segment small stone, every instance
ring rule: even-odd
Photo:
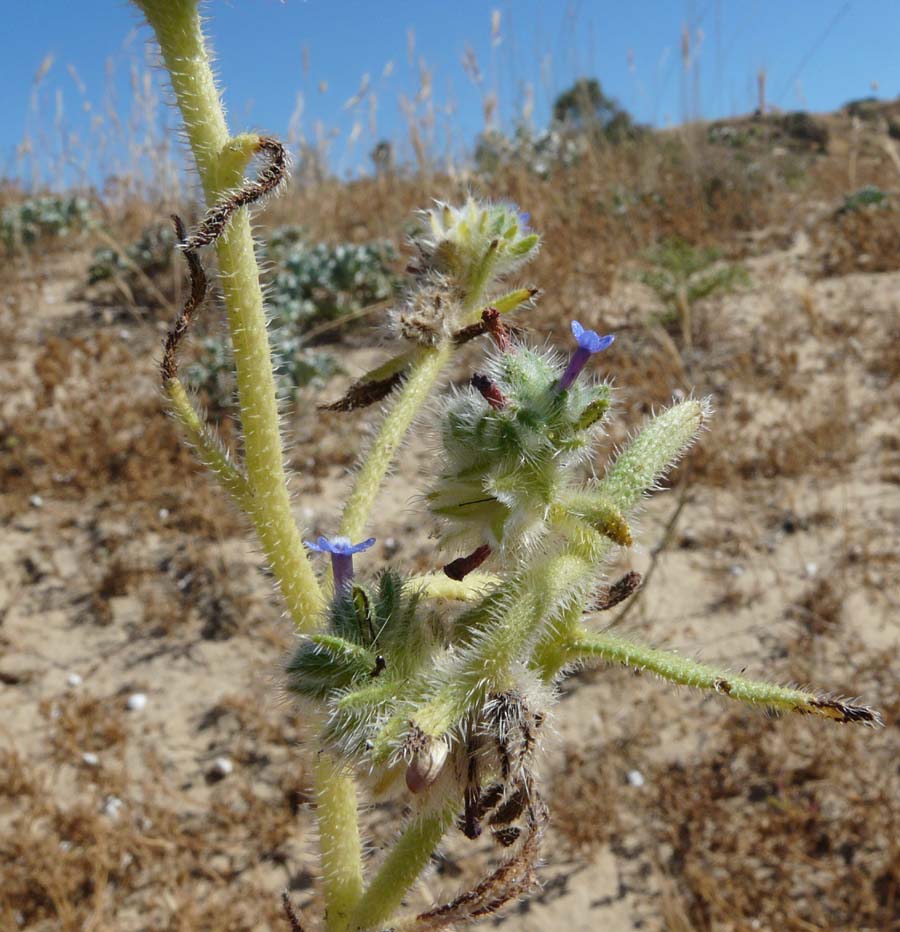
[[[82,762],[89,767],[97,767],[99,764],[99,759],[98,755],[92,752],[86,752],[82,754]]]
[[[81,676],[77,673],[74,672],[67,675],[66,682],[68,687],[73,689],[78,687],[82,684],[83,680]]]
[[[212,783],[218,782],[226,777],[234,771],[234,763],[227,757],[222,756],[214,760],[206,774],[207,782]]]
[[[392,537],[389,537],[384,540],[383,545],[384,556],[387,558],[393,557],[400,550],[400,545],[396,538]]]
[[[117,819],[124,802],[114,794],[106,797],[103,807],[103,813],[112,819]]]
[[[816,577],[818,570],[818,565],[814,562],[810,561],[805,563],[804,567],[804,571],[805,575],[809,578]]]
[[[32,507],[37,508],[41,508],[44,504],[42,496],[36,494],[30,495],[29,501]]]
[[[733,576],[738,577],[744,574],[745,569],[742,565],[738,564],[733,564],[729,569],[730,574]]]
[[[784,514],[781,525],[781,528],[785,534],[793,534],[797,532],[799,528],[799,523],[793,512],[788,511]]]
[[[165,508],[160,508],[158,512],[158,518],[162,521],[167,520],[170,514],[169,509]]]
[[[645,786],[645,779],[642,773],[638,770],[629,770],[626,775],[626,780],[630,786],[639,788]]]
[[[126,707],[131,711],[143,711],[147,703],[147,698],[146,694],[140,693],[135,693],[127,698]]]

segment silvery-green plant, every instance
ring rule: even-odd
[[[131,289],[140,281],[140,275],[157,276],[165,272],[171,267],[175,242],[174,232],[169,224],[158,223],[144,229],[137,240],[122,250],[106,246],[94,249],[93,258],[87,274],[88,284],[92,285],[117,277],[123,277]]]
[[[400,281],[391,268],[396,257],[393,244],[379,241],[362,244],[307,244],[301,228],[290,226],[276,229],[258,249],[258,257],[268,268],[264,275],[270,341],[276,366],[276,380],[281,398],[294,399],[297,389],[313,382],[323,383],[341,369],[337,357],[325,347],[310,345],[311,335],[350,324],[368,313],[368,308],[393,297]],[[189,379],[214,410],[226,407],[234,392],[234,372],[227,337],[209,336],[202,341],[200,353],[188,370]]]
[[[275,382],[248,207],[279,186],[286,172],[284,149],[271,137],[228,135],[194,0],[136,0],[156,34],[194,154],[209,208],[192,232],[176,222],[177,239],[191,272],[191,295],[166,341],[161,374],[172,411],[199,456],[251,521],[297,630],[297,643],[285,671],[288,688],[309,710],[310,728],[318,734],[313,776],[327,932],[379,929],[428,930],[478,919],[531,889],[547,814],[533,766],[560,677],[575,666],[595,658],[653,672],[666,679],[774,710],[816,714],[842,722],[877,723],[878,715],[865,707],[811,692],[753,681],[589,627],[585,620],[628,597],[639,583],[634,574],[604,586],[603,567],[610,554],[631,543],[630,517],[702,431],[711,415],[706,400],[684,400],[650,419],[596,478],[589,468],[609,413],[612,388],[592,375],[593,358],[613,341],[572,322],[573,345],[567,355],[534,349],[503,321],[535,296],[535,289],[505,290],[504,280],[535,256],[541,241],[515,207],[468,200],[459,207],[441,203],[422,213],[410,286],[389,317],[404,350],[360,379],[332,408],[347,411],[387,398],[380,429],[363,456],[334,536],[304,542],[293,517],[283,461]],[[492,344],[480,372],[437,405],[439,424],[436,475],[422,502],[441,528],[442,544],[453,558],[422,577],[375,566],[370,550],[374,500],[400,445],[461,345],[479,337]],[[178,375],[177,350],[207,292],[201,250],[215,246],[233,348],[243,442],[242,463],[226,449],[196,409]],[[456,825],[471,839],[487,831],[504,853],[496,870],[452,900],[417,914],[402,915],[403,900],[446,833]],[[357,817],[359,784],[376,797],[400,796],[411,813],[389,852],[376,863],[365,862]],[[257,155],[264,161],[254,179],[245,178],[246,165]],[[286,904],[292,928],[301,925]]]
[[[91,223],[91,204],[85,197],[78,195],[45,195],[30,197],[20,203],[4,207],[0,213],[0,241],[4,244],[8,255],[38,242],[45,237],[61,238],[87,229]]]

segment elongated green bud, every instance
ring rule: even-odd
[[[785,687],[732,674],[703,664],[669,651],[654,649],[608,633],[596,634],[584,631],[580,638],[572,642],[569,649],[569,659],[598,658],[654,673],[670,682],[699,689],[710,690],[732,699],[782,712],[795,712],[820,716],[837,722],[870,725],[881,725],[881,717],[878,712],[860,704],[804,690]]]
[[[674,405],[648,422],[617,457],[597,487],[597,492],[626,513],[635,508],[647,492],[655,489],[661,479],[694,442],[711,415],[710,401],[692,399]]]

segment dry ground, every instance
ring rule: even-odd
[[[700,156],[704,174],[644,157],[629,176],[667,187],[667,204],[640,204],[623,220],[596,208],[609,167],[544,185],[521,175],[499,180],[500,192],[528,205],[548,239],[532,278],[546,293],[528,324],[561,342],[569,316],[620,336],[601,363],[621,388],[616,441],[654,405],[692,387],[713,397],[717,415],[694,456],[644,513],[638,548],[621,556],[620,566],[653,571],[645,591],[620,624],[638,637],[760,676],[861,696],[884,711],[886,728],[862,731],[806,719],[776,720],[617,670],[586,670],[566,684],[547,744],[545,782],[553,813],[540,892],[494,922],[507,930],[900,930],[900,804],[898,662],[900,483],[900,239],[895,215],[851,222],[835,217],[836,192],[848,186],[840,138],[828,158],[809,165],[803,191],[770,179],[768,200],[740,183],[741,171]],[[290,630],[245,528],[193,464],[162,412],[155,374],[164,314],[94,304],[81,293],[88,253],[50,250],[21,257],[5,273],[0,340],[0,928],[41,930],[284,930],[277,896],[286,887],[311,928],[317,913],[314,837],[303,721],[279,688],[279,668],[291,643]],[[698,242],[717,242],[750,271],[750,286],[699,306],[691,354],[653,320],[655,298],[628,275],[628,257],[656,236],[676,232]],[[287,422],[298,516],[311,534],[331,531],[361,434],[377,416],[319,414],[306,393]],[[270,222],[310,216],[317,236],[395,235],[409,208],[462,186],[444,178],[305,191],[271,207]],[[439,562],[409,490],[432,470],[428,446],[412,442],[383,494],[372,559],[424,570]],[[411,902],[446,896],[476,880],[493,853],[460,837],[451,839]],[[363,329],[344,338],[345,382],[378,355]],[[369,810],[373,858],[402,817],[401,804]],[[897,179],[874,145],[853,163],[857,181]],[[471,347],[452,376],[465,379],[479,351]],[[699,201],[711,174],[727,181]],[[147,695],[144,709],[128,708],[135,693]]]

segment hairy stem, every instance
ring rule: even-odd
[[[469,627],[464,644],[457,649],[454,661],[447,669],[435,674],[431,694],[418,704],[414,719],[416,726],[431,737],[441,737],[492,692],[501,692],[510,687],[516,659],[528,655],[534,646],[553,631],[556,620],[573,606],[582,607],[594,566],[589,554],[565,552],[550,559],[537,560],[510,581],[503,591],[488,595],[480,606],[474,607],[460,619],[459,625]]]
[[[304,632],[315,629],[324,601],[291,512],[278,419],[277,400],[261,290],[249,219],[246,209],[240,209],[216,242],[223,291],[234,350],[247,479],[251,492],[247,508],[296,626]],[[196,0],[135,0],[155,32],[182,116],[208,204],[213,204],[223,193],[239,184],[252,147],[242,144],[233,150],[203,36]]]
[[[380,928],[396,911],[410,887],[426,867],[431,856],[444,834],[453,823],[460,801],[454,800],[452,805],[447,803],[438,811],[420,816],[412,820],[389,854],[359,902],[349,925],[351,932]]]
[[[174,377],[166,383],[165,388],[169,398],[173,415],[180,425],[189,442],[194,448],[197,458],[212,472],[223,487],[239,506],[247,510],[251,507],[251,491],[245,475],[238,468],[218,437],[193,406],[180,380]]]
[[[414,360],[403,386],[385,417],[375,440],[367,451],[344,509],[339,533],[352,539],[361,538],[366,528],[374,502],[399,447],[417,414],[425,403],[441,373],[451,359],[456,348],[451,341],[436,347],[423,350]],[[464,303],[464,311],[473,320],[481,312],[477,310],[494,263],[496,250],[492,249],[469,284],[468,294]],[[532,292],[524,290],[516,294],[517,305],[531,296]]]
[[[362,894],[363,884],[360,835],[358,824],[356,790],[353,778],[342,770],[330,754],[320,750],[314,770],[316,798],[316,813],[320,835],[321,863],[326,909],[326,932],[343,932],[348,928],[350,920]]]
[[[452,356],[455,347],[449,343],[439,347],[428,350],[412,367],[403,387],[384,419],[377,437],[367,452],[344,510],[339,533],[354,540],[363,536],[378,492],[399,446],[417,414],[427,399],[441,372]]]
[[[572,643],[581,632],[581,621],[583,613],[583,605],[579,602],[569,607],[551,627],[536,645],[530,661],[530,667],[538,672],[544,682],[549,683],[553,681],[564,667],[571,662],[571,653]]]

